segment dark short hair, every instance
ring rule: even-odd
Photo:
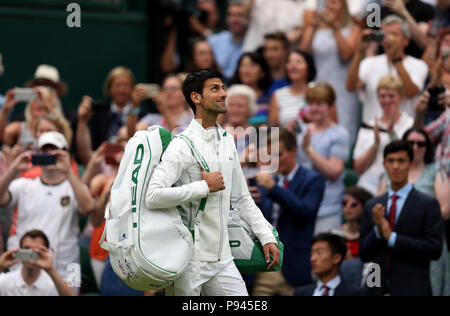
[[[239,69],[244,58],[247,57],[251,59],[253,63],[258,64],[263,72],[264,72],[264,76],[260,79],[258,83],[258,87],[265,92],[270,88],[273,82],[273,78],[272,78],[269,66],[264,58],[261,53],[253,52],[247,52],[242,55],[239,60],[234,76],[230,81],[230,85],[237,84],[241,84],[243,83],[240,77],[239,73]]]
[[[418,133],[424,136],[426,145],[426,150],[424,160],[425,164],[429,164],[433,162],[434,160],[434,153],[433,146],[431,140],[429,136],[425,130],[421,128],[414,127],[406,131],[402,139],[403,141],[407,141],[408,138],[411,133],[414,132]]]
[[[350,195],[351,196],[355,199],[359,201],[364,206],[367,201],[373,198],[373,195],[362,187],[355,186],[351,186],[351,187],[346,188],[345,193],[346,195]]]
[[[405,151],[407,154],[411,162],[414,160],[414,153],[413,149],[406,141],[400,140],[395,140],[390,143],[385,147],[384,152],[384,159],[386,159],[389,154],[396,153],[403,151]]]
[[[317,70],[313,56],[309,53],[305,51],[297,49],[291,49],[287,55],[286,60],[286,65],[290,55],[294,53],[302,56],[305,60],[308,66],[308,70],[307,81],[309,82],[313,81],[316,77],[317,73]],[[291,83],[290,77],[286,76],[287,77],[287,81]]]
[[[182,88],[185,99],[192,109],[193,113],[196,114],[196,107],[195,103],[191,100],[191,93],[194,92],[198,93],[202,95],[205,83],[209,79],[213,79],[217,78],[218,79],[223,80],[223,75],[218,71],[214,69],[204,69],[202,70],[188,74],[185,80],[184,80]]]
[[[281,42],[286,50],[288,50],[290,46],[290,43],[285,33],[280,31],[272,33],[270,33],[265,35],[264,38],[266,40],[275,40]]]
[[[20,240],[20,244],[19,242],[20,247],[22,247],[23,241],[25,238],[29,238],[33,239],[40,238],[44,241],[44,244],[47,249],[49,248],[49,242],[48,238],[45,234],[45,233],[39,230],[31,230],[23,235]]]
[[[279,131],[279,141],[283,144],[287,151],[288,150],[289,151],[296,147],[297,147],[297,142],[296,135],[292,132],[285,128],[280,128]]]
[[[347,247],[345,239],[338,235],[330,233],[320,233],[313,238],[312,241],[311,245],[313,245],[318,242],[326,242],[329,246],[331,250],[332,255],[336,255],[337,254],[341,255],[342,259],[339,263],[339,265],[345,260],[347,253]]]

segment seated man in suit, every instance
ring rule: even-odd
[[[381,271],[379,287],[367,288],[367,295],[418,296],[428,296],[432,294],[431,290],[429,272],[430,261],[439,259],[442,250],[443,236],[443,224],[439,203],[432,197],[416,191],[408,180],[409,169],[413,160],[413,150],[408,143],[401,141],[394,141],[384,148],[384,166],[391,182],[391,186],[388,193],[367,202],[362,216],[360,228],[360,257],[365,262],[373,262],[379,265]]]
[[[329,233],[322,233],[316,236],[315,236],[312,242],[311,263],[313,273],[317,276],[318,280],[317,282],[303,287],[297,288],[295,292],[295,296],[359,296],[359,289],[348,284],[343,280],[339,274],[339,269],[341,264],[345,258],[347,253],[347,248],[345,240],[340,236]]]
[[[260,201],[258,205],[266,218],[277,228],[281,241],[285,244],[283,271],[261,273],[256,275],[253,290],[253,295],[260,296],[293,296],[295,287],[310,283],[311,279],[309,257],[317,213],[322,200],[325,187],[325,180],[320,173],[306,169],[296,164],[296,155],[297,149],[296,136],[292,133],[285,129],[280,129],[278,146],[272,146],[279,149],[278,155],[279,161],[278,177],[274,179],[271,174],[263,173],[256,175],[256,180],[259,187]],[[268,148],[272,147],[270,142]]]

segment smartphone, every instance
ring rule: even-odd
[[[105,162],[110,165],[118,165],[119,163],[118,161],[117,163],[116,156],[117,154],[123,152],[124,150],[123,146],[118,144],[114,144],[108,143],[105,148]]]
[[[371,42],[382,43],[385,37],[385,33],[382,31],[379,30],[364,36],[363,40],[366,41]]]
[[[257,184],[256,178],[254,177],[252,177],[248,179],[249,187],[255,187],[259,186]]]
[[[161,88],[159,84],[153,84],[141,83],[137,85],[139,85],[147,90],[147,97],[151,99],[152,98],[156,96],[161,90]]]
[[[436,111],[443,110],[443,107],[438,103],[439,99],[439,95],[445,93],[445,88],[441,86],[440,87],[436,87],[428,89],[428,91],[430,95],[430,97],[428,105],[428,109],[431,111]]]
[[[93,100],[91,103],[92,107],[92,110],[96,112],[100,112],[108,110],[108,104],[100,100]]]
[[[32,157],[32,165],[37,166],[42,166],[55,165],[56,163],[56,155],[44,154],[33,154]]]
[[[29,102],[35,99],[36,95],[36,92],[31,88],[16,88],[15,91],[15,100],[17,100],[19,102]]]
[[[317,0],[317,7],[316,11],[319,13],[323,13],[325,11],[326,5],[326,0]]]
[[[38,257],[38,253],[29,249],[19,249],[18,251],[13,254],[14,258],[15,259],[23,262],[32,261],[37,261]]]

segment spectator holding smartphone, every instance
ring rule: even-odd
[[[437,146],[435,160],[438,165],[445,170],[448,178],[450,178],[450,94],[448,91],[438,96],[438,104],[445,107],[445,111],[434,121],[425,126],[425,114],[430,102],[430,94],[426,90],[419,99],[416,111],[417,112],[415,125],[419,127],[425,127],[425,130],[431,138],[432,142],[438,144]]]
[[[376,115],[381,113],[380,103],[378,101],[377,90],[378,84],[381,78],[389,75],[397,75],[402,80],[405,92],[403,101],[400,105],[400,110],[414,117],[414,111],[416,98],[422,89],[427,78],[429,69],[426,63],[421,60],[405,54],[405,49],[410,41],[411,31],[407,23],[399,17],[390,15],[383,20],[381,29],[384,35],[380,45],[385,49],[385,54],[365,58],[364,53],[367,47],[368,41],[367,35],[373,31],[364,31],[361,36],[359,48],[353,57],[349,70],[346,82],[347,89],[352,92],[359,91],[363,105],[363,110],[362,121],[366,123],[374,119]]]
[[[114,142],[119,129],[126,124],[128,115],[133,114],[141,117],[145,114],[141,102],[148,98],[148,91],[143,87],[135,84],[135,77],[130,69],[123,67],[115,67],[109,73],[106,78],[104,85],[104,96],[109,100],[108,102],[96,101],[88,96],[84,96],[81,103],[78,108],[78,119],[76,131],[76,146],[80,161],[85,165],[88,163],[94,150],[98,148],[104,141]]]
[[[19,244],[19,236],[32,229],[40,229],[46,234],[55,251],[55,267],[62,276],[66,276],[68,272],[66,269],[69,264],[79,262],[78,239],[78,214],[86,216],[94,209],[94,202],[88,190],[77,177],[71,168],[67,142],[62,134],[55,132],[47,132],[40,137],[38,143],[39,152],[48,154],[55,157],[56,164],[42,166],[42,176],[34,179],[17,178],[22,172],[31,168],[32,154],[29,150],[19,155],[0,178],[0,206],[17,206],[18,210],[17,225],[15,234],[9,236],[8,243],[8,249],[18,248]]]
[[[325,80],[331,84],[335,90],[337,95],[337,101],[336,106],[338,122],[348,130],[353,144],[359,123],[358,98],[357,94],[347,91],[344,79],[347,75],[351,60],[356,50],[361,31],[359,27],[353,20],[348,7],[348,0],[326,0],[326,5],[323,12],[311,11],[307,11],[305,15],[305,29],[300,45],[300,49],[310,52],[313,56],[317,66],[317,75],[316,80]]]
[[[33,230],[24,234],[20,242],[21,249],[28,249],[37,253],[37,261],[24,261],[21,270],[3,273],[10,267],[19,261],[15,259],[15,255],[20,249],[11,249],[0,256],[0,296],[76,296],[73,291],[64,280],[55,268],[53,264],[54,254],[50,248],[48,238],[42,231],[37,230]]]

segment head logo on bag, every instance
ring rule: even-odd
[[[105,213],[106,225],[100,244],[103,248],[109,251],[110,260],[113,270],[124,283],[137,290],[153,290],[167,287],[184,271],[192,257],[193,249],[193,242],[189,230],[183,223],[178,208],[156,209],[147,208],[145,201],[148,186],[154,170],[160,162],[163,153],[173,138],[171,133],[158,126],[153,126],[147,131],[138,131],[127,143],[111,192],[111,198]],[[168,252],[176,255],[167,256]]]

